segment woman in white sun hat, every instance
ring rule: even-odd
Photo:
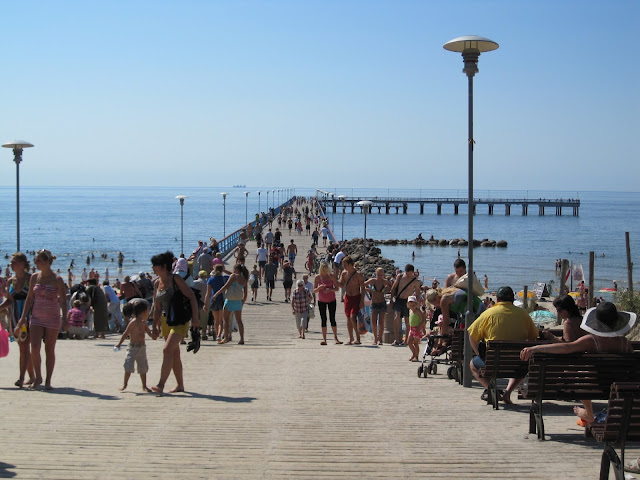
[[[581,327],[587,334],[572,342],[554,343],[524,348],[521,352],[520,356],[523,361],[527,361],[534,352],[541,352],[557,354],[583,353],[631,353],[633,349],[631,343],[624,335],[631,330],[636,321],[636,314],[632,312],[619,312],[614,304],[610,302],[601,302],[598,306],[590,309],[584,315]],[[594,421],[593,407],[591,401],[582,400],[584,408],[574,407],[574,412],[579,418],[578,424],[583,426]]]

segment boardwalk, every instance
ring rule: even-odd
[[[17,349],[13,345],[9,357],[0,360],[0,407],[3,414],[3,433],[0,439],[0,478],[69,479],[226,478],[230,479],[381,478],[421,479],[426,478],[586,479],[598,477],[601,446],[584,442],[567,405],[548,408],[545,424],[550,440],[544,443],[528,437],[528,404],[520,400],[512,409],[495,411],[480,401],[480,388],[464,389],[442,374],[418,379],[407,348],[371,347],[366,336],[362,346],[320,345],[319,317],[313,320],[306,340],[299,340],[289,305],[284,303],[281,283],[272,302],[249,303],[245,309],[246,345],[219,345],[206,340],[197,356],[183,351],[187,393],[158,397],[140,392],[138,375],[133,374],[128,391],[119,393],[125,352],[114,353],[115,334],[106,340],[58,341],[54,392],[18,390],[12,386],[17,376]],[[162,343],[148,340],[151,385],[158,380]],[[338,319],[341,339],[347,338],[344,318],[339,305]],[[307,248],[309,238],[295,236],[301,252]],[[639,451],[629,450],[629,459]],[[301,267],[303,254],[295,264]],[[266,299],[262,289],[259,300]]]

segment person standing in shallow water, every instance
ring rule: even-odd
[[[35,390],[42,384],[41,363],[41,353],[42,339],[44,338],[46,358],[46,367],[45,390],[52,390],[51,380],[55,365],[55,347],[61,324],[61,319],[67,317],[67,306],[65,285],[63,279],[52,270],[53,256],[49,250],[40,250],[36,253],[35,260],[36,265],[40,272],[32,275],[29,284],[29,290],[22,315],[17,325],[19,331],[27,322],[27,313],[31,312],[30,324],[31,356],[35,375],[35,379],[30,388]]]

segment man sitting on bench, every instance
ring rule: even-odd
[[[483,312],[468,328],[470,342],[475,355],[471,362],[471,371],[477,381],[485,387],[481,398],[485,401],[488,394],[489,380],[480,376],[478,371],[485,366],[483,359],[478,356],[478,345],[481,340],[489,341],[493,340],[510,341],[524,341],[537,339],[538,330],[528,313],[525,309],[513,305],[514,299],[514,292],[508,285],[498,288],[497,295],[497,305]],[[522,378],[517,379],[511,378],[502,398],[505,404],[511,404],[510,396],[513,391],[521,382]]]

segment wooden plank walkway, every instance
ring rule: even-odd
[[[278,284],[273,302],[258,301],[245,306],[246,345],[220,345],[206,340],[197,356],[182,350],[187,393],[161,396],[141,393],[138,375],[133,374],[127,392],[117,391],[122,381],[125,352],[112,352],[116,334],[105,340],[59,340],[53,392],[19,390],[12,386],[17,376],[18,351],[14,344],[8,357],[0,360],[0,408],[3,413],[0,462],[0,478],[50,479],[209,478],[233,479],[440,478],[574,479],[597,478],[602,446],[582,440],[582,430],[575,425],[569,404],[546,408],[545,424],[551,441],[539,442],[528,431],[528,403],[520,401],[512,408],[495,411],[480,400],[480,388],[466,389],[446,378],[446,368],[426,379],[418,378],[407,348],[372,347],[370,333],[361,346],[321,345],[319,314],[312,322],[306,340],[299,340],[289,304],[284,304],[282,284]],[[149,385],[158,380],[161,358],[162,342],[148,340]],[[300,268],[311,237],[293,235],[300,252],[296,265]],[[338,303],[338,321],[341,340],[347,339],[345,318]],[[638,451],[628,449],[628,458],[636,458]],[[266,299],[262,288],[259,300]],[[175,385],[171,377],[166,387]],[[291,239],[285,232],[284,244]]]

